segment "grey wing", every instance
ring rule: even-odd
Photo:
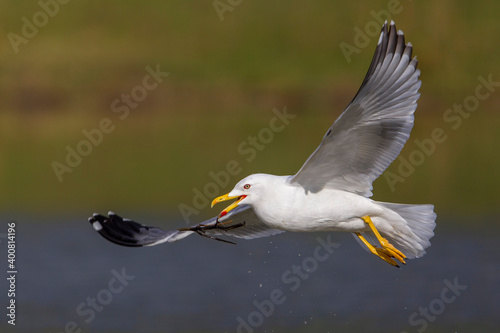
[[[124,219],[112,212],[108,212],[108,217],[98,214],[94,214],[89,220],[95,230],[103,237],[111,242],[124,246],[134,247],[151,246],[161,244],[167,242],[174,242],[196,233],[202,234],[208,236],[216,236],[225,235],[245,239],[250,239],[270,236],[283,232],[283,231],[270,228],[260,221],[251,208],[243,205],[237,207],[231,211],[224,217],[219,219],[219,227],[215,227],[216,218],[212,218],[197,225],[189,227],[166,231],[156,227],[147,226],[128,219]]]
[[[296,175],[291,177],[290,182],[299,184],[309,191],[315,192],[325,188],[344,190],[368,197],[372,195],[372,183],[390,164],[399,154],[409,136],[413,126],[414,114],[419,96],[420,83],[416,57],[412,59],[412,43],[405,44],[403,32],[397,31],[393,21],[389,31],[384,23],[372,62],[359,91],[346,109],[327,132],[318,148],[308,159]]]

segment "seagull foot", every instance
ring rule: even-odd
[[[383,260],[392,265],[398,268],[400,267],[395,260],[392,259],[394,256],[388,251],[386,249],[374,247],[374,248],[376,252],[374,253],[372,250],[372,254],[373,253]],[[405,263],[404,260],[403,263]]]
[[[406,264],[405,260],[404,260],[406,257],[402,252],[397,249],[384,238],[381,238],[386,242],[383,242],[379,240],[383,249],[384,250],[388,253],[394,258],[401,262],[401,263]]]
[[[375,227],[370,217],[368,216],[361,217],[365,223],[368,224],[371,229],[375,235],[381,246],[380,248],[375,247],[368,242],[361,234],[357,233],[356,234],[369,249],[372,253],[378,256],[385,261],[394,266],[399,267],[396,262],[392,258],[397,259],[400,263],[406,264],[405,260],[406,256],[400,251],[390,244],[388,240],[381,236],[377,229]]]
[[[391,265],[399,268],[400,267],[395,260],[391,259],[395,258],[399,260],[403,263],[405,264],[404,260],[401,258],[392,251],[385,248],[381,248],[375,247],[370,243],[359,233],[355,233],[359,238],[367,247],[371,253],[377,256]]]

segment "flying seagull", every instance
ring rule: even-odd
[[[168,231],[140,224],[128,219],[123,219],[112,212],[105,216],[94,214],[89,220],[95,230],[111,242],[126,246],[152,246],[167,242],[175,242],[193,234],[231,243],[218,237],[225,235],[245,239],[265,237],[288,231],[300,232],[335,231],[349,232],[369,251],[393,266],[399,267],[398,262],[405,264],[405,260],[423,256],[432,236],[436,217],[433,205],[417,205],[380,202],[372,200],[372,183],[390,164],[399,154],[411,132],[421,83],[416,58],[412,58],[412,44],[405,42],[403,31],[397,31],[393,21],[388,29],[387,22],[383,25],[373,59],[359,90],[347,108],[327,131],[318,147],[295,175],[281,176],[266,174],[253,174],[238,182],[232,191],[213,200],[212,205],[228,200],[237,199],[217,216],[194,226]]]

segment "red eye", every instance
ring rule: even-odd
[[[245,186],[244,184],[244,189],[248,189],[252,186],[250,184],[246,184]]]

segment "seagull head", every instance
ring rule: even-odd
[[[255,174],[247,177],[238,182],[235,186],[232,191],[224,195],[218,197],[213,200],[211,204],[211,207],[218,203],[229,200],[236,199],[233,203],[225,208],[219,215],[219,217],[222,217],[227,214],[227,213],[241,204],[251,205],[257,201],[261,197],[261,193],[263,188],[266,183],[266,178],[271,175],[261,174]]]

